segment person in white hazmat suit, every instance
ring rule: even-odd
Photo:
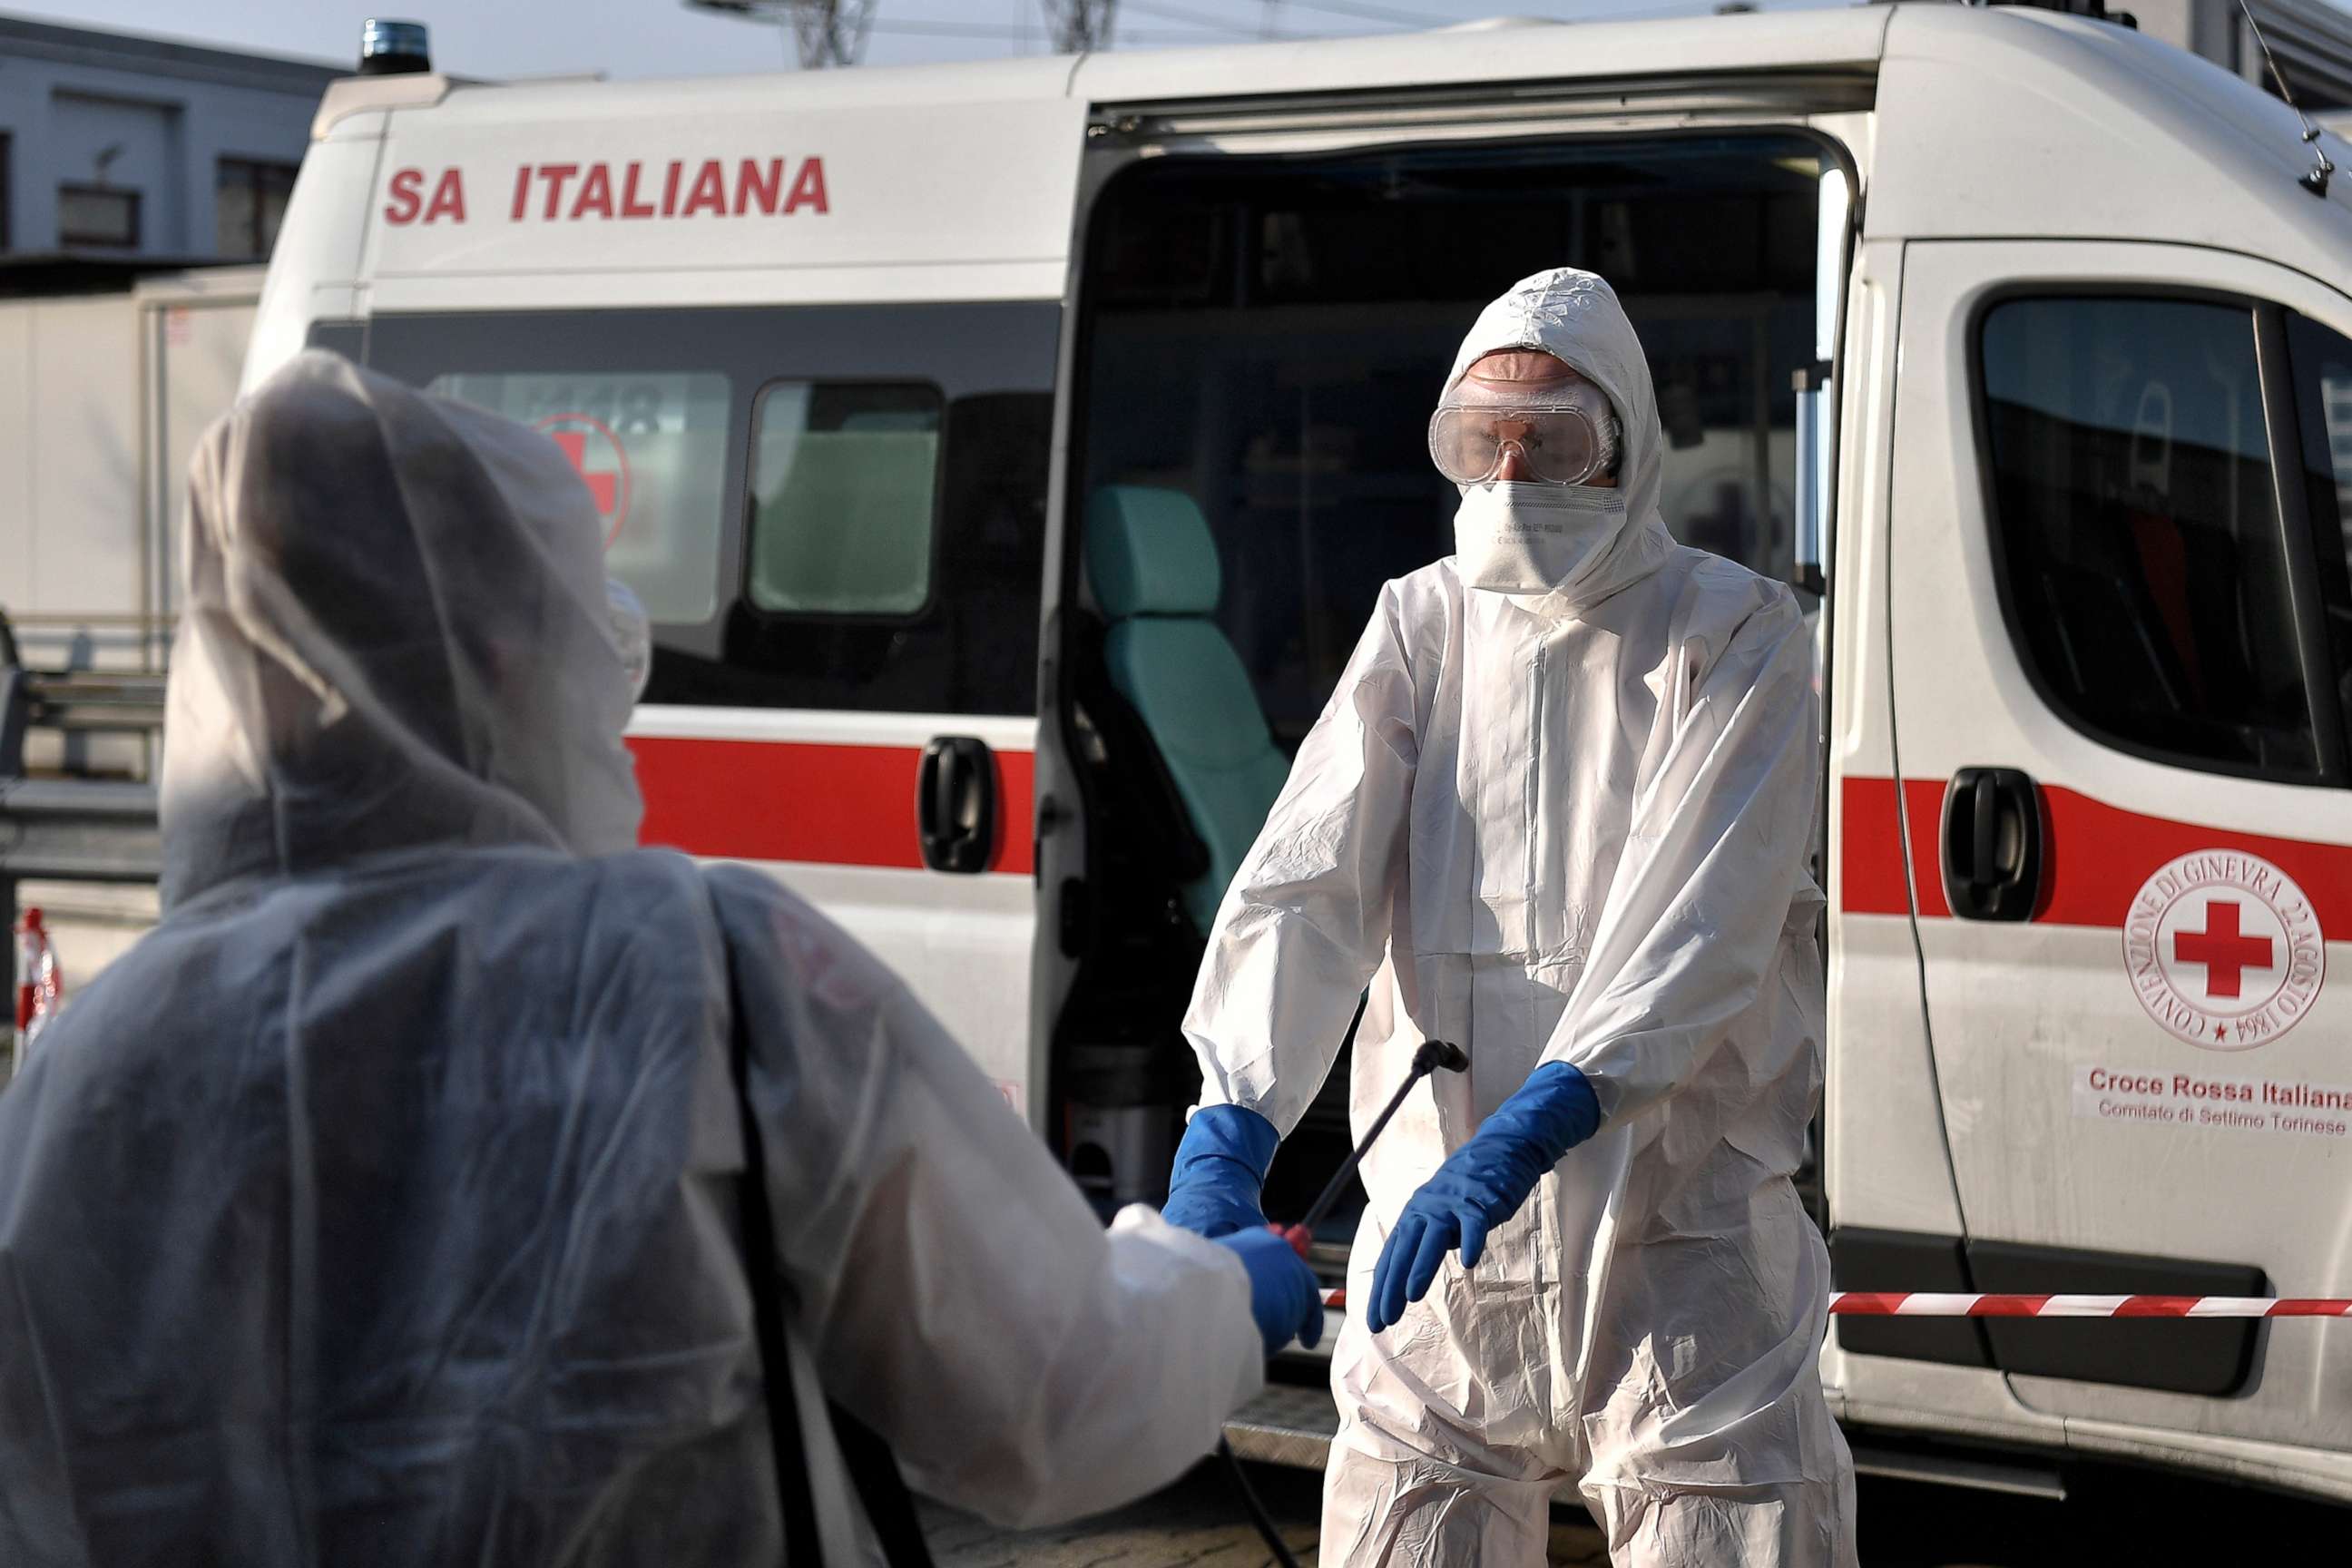
[[[1076,1190],[961,1051],[870,955],[767,878],[634,847],[641,806],[621,732],[633,699],[612,630],[593,501],[557,447],[524,426],[308,353],[212,427],[194,461],[161,789],[164,869],[160,925],[69,1005],[0,1103],[0,1563],[726,1565],[866,1559],[877,1526],[851,1496],[824,1403],[828,1396],[890,1441],[917,1488],[1008,1524],[1044,1521],[1121,1503],[1181,1474],[1260,1384],[1268,1349],[1322,1321],[1311,1275],[1277,1237],[1217,1246],[1131,1208],[1106,1234]],[[783,1365],[765,1364],[748,1252],[756,1196],[767,1210]]]
[[[1528,278],[1483,311],[1463,343],[1431,427],[1432,455],[1462,489],[1454,553],[1391,584],[1218,913],[1185,1025],[1205,1079],[1178,1156],[1166,1216],[1210,1234],[1259,1224],[1257,1184],[1327,1074],[1366,984],[1350,1101],[1360,1131],[1429,1037],[1462,1045],[1470,1067],[1419,1089],[1361,1166],[1370,1203],[1357,1237],[1331,1377],[1341,1420],[1328,1469],[1321,1551],[1326,1563],[1540,1564],[1553,1492],[1579,1485],[1619,1564],[1705,1568],[1854,1563],[1852,1463],[1817,1381],[1829,1287],[1827,1255],[1790,1181],[1821,1089],[1823,986],[1813,929],[1822,901],[1804,865],[1815,802],[1817,725],[1810,638],[1787,589],[1670,539],[1658,512],[1662,438],[1645,357],[1611,288],[1592,274],[1566,268]]]

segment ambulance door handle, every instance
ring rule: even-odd
[[[1948,903],[1954,916],[1970,920],[2020,921],[2031,920],[2041,890],[2043,828],[2038,787],[2028,774],[2017,769],[1972,767],[1958,770],[1947,790],[1942,813],[1942,877]]]
[[[931,869],[955,874],[974,874],[986,870],[994,855],[997,830],[996,771],[992,752],[983,741],[969,736],[936,737],[924,747],[919,770],[917,795],[918,831],[924,862]]]

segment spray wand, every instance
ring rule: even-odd
[[[1313,1229],[1335,1205],[1372,1146],[1420,1080],[1438,1069],[1459,1073],[1467,1070],[1470,1059],[1459,1047],[1444,1041],[1428,1040],[1415,1050],[1409,1074],[1301,1218],[1290,1226],[1271,1225],[1267,1227],[1282,1235],[1303,1260],[1309,1255]],[[1297,1562],[1283,1541],[1227,1442],[1221,1436],[1218,1452],[1224,1458],[1253,1521],[1281,1568],[1297,1568]]]

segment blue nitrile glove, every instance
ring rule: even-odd
[[[1438,1273],[1444,1254],[1458,1245],[1465,1268],[1475,1267],[1489,1232],[1518,1212],[1543,1173],[1597,1129],[1601,1113],[1593,1090],[1580,1070],[1565,1063],[1543,1063],[1408,1200],[1377,1261],[1366,1318],[1374,1333],[1400,1321],[1408,1302],[1423,1300]]]
[[[1213,1239],[1239,1255],[1250,1277],[1253,1313],[1270,1358],[1295,1339],[1310,1349],[1319,1339],[1323,1324],[1323,1309],[1317,1278],[1289,1241],[1273,1230],[1261,1227],[1236,1231]]]
[[[1260,1189],[1280,1139],[1273,1124],[1258,1112],[1233,1104],[1200,1106],[1192,1115],[1173,1162],[1169,1197],[1160,1213],[1168,1222],[1213,1239],[1244,1230],[1263,1230],[1268,1223],[1261,1208]]]

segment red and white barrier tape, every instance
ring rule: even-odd
[[[2316,1298],[2260,1298],[2068,1294],[2046,1295],[1934,1293],[1835,1292],[1831,1296],[1830,1313],[1849,1316],[2085,1318],[2172,1318],[2226,1319],[2295,1317],[2352,1317],[2352,1300]]]
[[[1867,1292],[1834,1292],[1828,1311],[1838,1316],[1893,1316],[1924,1318],[1996,1317],[2101,1319],[2235,1319],[2303,1317],[2352,1317],[2352,1299],[2194,1297],[2137,1295],[2048,1295]],[[1345,1289],[1325,1291],[1324,1305],[1334,1310],[1346,1310]]]

